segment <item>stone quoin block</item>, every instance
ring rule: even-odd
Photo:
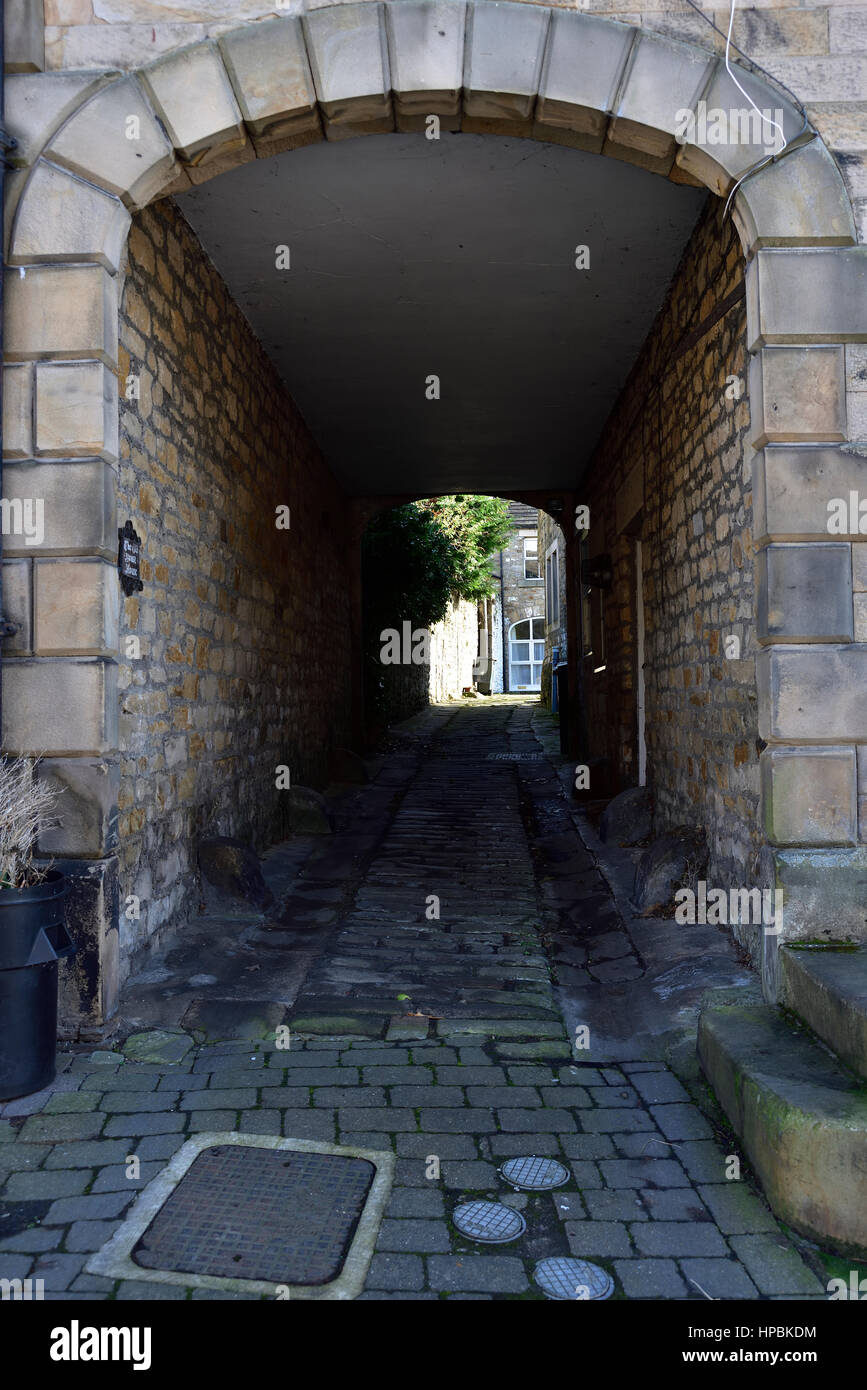
[[[641,30],[632,49],[603,152],[660,172],[668,172],[676,152],[677,111],[693,107],[706,83],[713,59],[695,48],[655,36]]]
[[[50,554],[103,553],[116,559],[118,542],[117,535],[116,500],[117,481],[114,468],[100,461],[54,463],[8,463],[4,466],[3,489],[5,498],[41,500],[43,504],[44,538],[37,551],[40,557]],[[33,558],[34,548],[25,546],[23,536],[4,536],[4,554]]]
[[[118,642],[119,587],[116,566],[98,558],[40,559],[35,562],[34,577],[35,651],[40,655],[116,655]]]
[[[31,457],[33,447],[32,403],[33,366],[28,363],[7,365],[3,370],[3,459]]]
[[[316,104],[316,94],[308,60],[301,20],[294,16],[263,22],[224,34],[219,40],[219,47],[243,118],[249,132],[259,140],[282,138],[321,129]]]
[[[43,363],[36,365],[35,437],[37,455],[60,457],[96,455],[110,462],[118,458],[118,384],[116,375],[99,362],[71,363]]]
[[[22,273],[6,277],[6,355],[13,360],[40,358],[97,358],[111,367],[117,364],[117,288],[115,280],[99,265],[39,266],[27,267]]]
[[[867,341],[867,246],[799,250],[777,248],[761,249],[748,265],[746,275],[748,322],[748,346],[751,352],[766,344]]]
[[[776,845],[810,845],[827,844],[854,845],[857,841],[857,806],[856,757],[854,748],[786,748],[770,747],[761,752],[760,765],[764,825],[770,840]]]
[[[554,10],[541,74],[536,114],[537,134],[540,128],[571,131],[586,138],[584,147],[597,153],[601,149],[606,127],[635,35],[632,26],[621,25],[592,16]]]
[[[5,0],[3,12],[4,66],[7,72],[41,72],[45,66],[45,54],[44,31],[45,21],[42,0]]]
[[[694,140],[678,145],[677,165],[720,194],[728,192],[733,181],[782,143],[780,132],[772,122],[781,126],[784,139],[790,143],[802,132],[803,120],[795,107],[764,79],[741,68],[737,68],[737,81],[749,95],[760,113],[769,119],[762,119],[729,75],[723,62],[717,59],[710,70],[710,79],[697,98],[702,102],[706,120],[702,126],[698,103],[682,103],[683,107],[691,106],[697,118],[689,132]],[[710,143],[711,131],[715,139],[721,133],[715,113],[725,112],[724,132],[729,138],[719,143]]]
[[[429,114],[456,117],[460,114],[466,17],[467,5],[449,0],[422,0],[411,5],[388,3],[385,8],[389,61],[398,124],[402,129],[401,118],[415,118],[422,129],[424,117]]]
[[[326,120],[326,133],[331,139],[354,133],[375,133],[393,128],[384,12],[381,4],[335,6],[306,13],[303,18],[304,33],[317,97]]]
[[[3,663],[3,747],[12,754],[49,755],[104,754],[117,746],[117,668],[115,664],[99,658],[77,659],[16,659]]]
[[[3,614],[6,619],[16,624],[18,631],[3,643],[4,655],[28,655],[32,650],[32,563],[28,560],[12,560],[4,559],[2,563],[2,592]]]
[[[38,779],[48,783],[60,793],[56,814],[63,824],[45,831],[40,837],[38,846],[40,854],[80,857],[104,856],[118,845],[118,818],[119,766],[116,760],[79,758],[44,759],[38,766]]]
[[[467,120],[504,120],[514,122],[526,122],[531,118],[538,93],[550,16],[550,12],[542,8],[513,3],[491,3],[481,0],[468,11],[466,45],[464,59],[464,129],[473,129]]]
[[[829,505],[837,498],[848,502],[852,491],[867,502],[867,459],[832,448],[810,447],[800,448],[768,447],[756,456],[753,473],[754,519],[754,536],[757,544],[770,540],[804,540],[828,538]],[[853,557],[854,572],[860,562],[855,557],[861,548],[856,545]]]
[[[131,208],[141,208],[159,194],[179,171],[172,147],[135,78],[128,76],[99,91],[60,128],[46,151],[47,157],[118,196]]]
[[[745,254],[765,246],[805,245],[845,245],[853,243],[857,236],[849,197],[834,159],[822,141],[817,137],[778,162],[760,171],[741,186],[733,202],[733,215]],[[678,154],[678,163],[688,168],[686,152]]]
[[[779,641],[800,642],[818,640],[842,642],[854,640],[851,550],[847,543],[773,544],[762,550],[757,557],[757,637],[759,642]]]
[[[784,942],[800,938],[846,939],[867,943],[867,924],[864,906],[864,883],[867,876],[867,847],[830,846],[823,848],[779,848],[772,852],[774,886],[783,890],[783,931],[778,935],[765,934],[764,943],[773,956],[774,949]]]
[[[41,159],[35,167],[17,212],[11,242],[10,263],[14,265],[53,261],[98,261],[112,273],[117,271],[123,254],[131,216],[120,199]]]
[[[863,697],[867,678],[867,645],[832,646],[828,645],[798,646],[782,644],[761,649],[756,657],[759,701],[759,736],[766,741],[792,742],[803,741],[826,744],[867,740],[867,708]]]
[[[246,142],[241,114],[219,50],[214,43],[207,41],[159,59],[141,72],[142,79],[173,144],[184,162],[195,165],[242,150]]]
[[[768,443],[801,442],[837,442],[847,438],[844,350],[842,346],[824,347],[775,347],[762,349],[751,358],[749,370],[749,390],[751,411],[752,443],[757,449]]]

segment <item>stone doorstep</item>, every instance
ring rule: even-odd
[[[867,1080],[867,948],[844,949],[789,947],[781,950],[782,1003],[793,1011],[850,1067],[863,1079]]]
[[[864,1203],[864,1172],[867,1168],[867,1094],[860,1082],[819,1043],[789,1022],[771,1006],[756,1001],[740,1002],[741,991],[721,991],[709,996],[699,1019],[698,1054],[702,1069],[741,1141],[774,1213],[802,1236],[842,1256],[867,1257],[867,1208]]]

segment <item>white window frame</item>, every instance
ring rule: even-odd
[[[560,627],[559,544],[556,540],[548,548],[545,555],[545,619],[547,627]]]
[[[523,557],[523,577],[525,581],[536,582],[541,578],[541,569],[539,563],[538,540],[538,536],[533,535],[522,537]],[[536,575],[528,575],[527,571],[528,549],[532,545],[536,551],[533,557],[537,571]]]
[[[545,619],[542,615],[536,614],[529,618],[519,619],[509,625],[507,636],[508,658],[508,681],[510,691],[522,692],[527,691],[537,691],[541,689],[541,676],[544,660],[544,650],[542,660],[534,661],[534,643],[542,643],[544,639],[534,635],[534,623],[540,623],[544,629]],[[524,665],[529,666],[531,679],[529,684],[524,684],[518,689],[513,681],[513,666]],[[528,661],[513,660],[513,644],[527,640],[528,648]],[[514,639],[512,634],[517,627],[524,622],[530,622],[530,634],[528,639]],[[534,667],[538,667],[538,682],[534,684],[532,679]]]

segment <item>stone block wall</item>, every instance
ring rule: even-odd
[[[588,555],[611,554],[614,584],[604,595],[605,670],[594,675],[595,660],[584,662],[593,755],[608,757],[621,786],[637,784],[635,540],[642,540],[648,778],[656,797],[656,831],[681,823],[704,824],[711,834],[710,882],[741,884],[752,880],[762,831],[759,813],[759,736],[756,691],[756,625],[753,586],[752,485],[745,309],[741,299],[710,331],[675,360],[677,346],[743,278],[743,262],[735,231],[722,220],[722,205],[712,199],[698,223],[665,301],[599,442],[582,497],[592,508]]]
[[[565,555],[565,537],[560,526],[549,513],[541,509],[538,514],[538,550],[543,583],[547,574],[546,555],[552,545],[557,544],[557,582],[559,594],[559,622],[547,622],[548,609],[547,590],[543,592],[544,611],[546,615],[545,638],[545,661],[543,665],[541,699],[550,709],[551,705],[553,674],[553,650],[558,647],[560,661],[567,660],[567,589]]]
[[[125,961],[171,918],[175,925],[196,907],[195,845],[202,834],[241,835],[261,847],[285,831],[275,769],[287,765],[293,783],[321,785],[327,780],[329,751],[349,743],[349,612],[345,510],[341,493],[275,370],[176,206],[164,199],[134,217],[120,312],[120,445],[118,522],[130,519],[142,539],[142,591],[122,603],[119,648],[119,843],[121,900],[134,893],[141,901],[140,918],[121,916],[121,955]],[[289,506],[289,529],[276,527],[280,506]]]

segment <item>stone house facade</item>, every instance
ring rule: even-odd
[[[706,187],[712,195],[584,476],[565,466],[559,490],[569,595],[580,581],[571,507],[590,505],[586,563],[611,562],[611,580],[595,584],[606,666],[586,686],[594,738],[622,782],[636,781],[643,747],[635,666],[643,628],[646,767],[665,822],[700,816],[710,827],[716,872],[775,882],[787,895],[787,934],[867,936],[862,897],[867,854],[867,546],[860,520],[830,534],[828,503],[864,495],[867,424],[867,11],[847,4],[768,5],[738,15],[734,40],[770,74],[737,68],[758,106],[781,112],[788,149],[771,163],[760,140],[676,139],[679,111],[741,105],[717,32],[673,1],[638,13],[609,0],[572,4],[381,0],[310,6],[194,0],[182,10],[125,0],[7,0],[7,122],[18,143],[7,189],[3,495],[45,502],[45,531],[37,554],[11,534],[4,545],[4,608],[19,630],[3,651],[3,740],[7,751],[47,755],[46,773],[67,787],[65,826],[43,845],[73,873],[75,929],[83,945],[65,1007],[81,1028],[98,1028],[111,1013],[137,926],[127,927],[120,905],[137,896],[165,923],[190,895],[191,844],[199,823],[248,825],[257,838],[277,832],[282,811],[272,791],[275,758],[309,780],[358,729],[358,508],[338,488],[290,398],[165,199],[243,162],[317,140],[421,128],[432,111],[451,129],[540,139],[635,163],[667,179]],[[121,602],[116,575],[117,529],[128,518],[145,538],[141,595]],[[750,942],[769,997],[776,998],[778,938]],[[576,677],[577,612],[567,610],[570,681]],[[521,502],[546,509],[552,496],[534,491],[531,459]],[[228,329],[215,335],[215,306]]]
[[[523,693],[540,689],[541,667],[539,644],[543,639],[543,583],[538,560],[538,525],[536,508],[512,500],[508,507],[513,529],[507,545],[492,558],[492,571],[495,577],[496,592],[479,616],[479,658],[476,684],[486,693]]]

